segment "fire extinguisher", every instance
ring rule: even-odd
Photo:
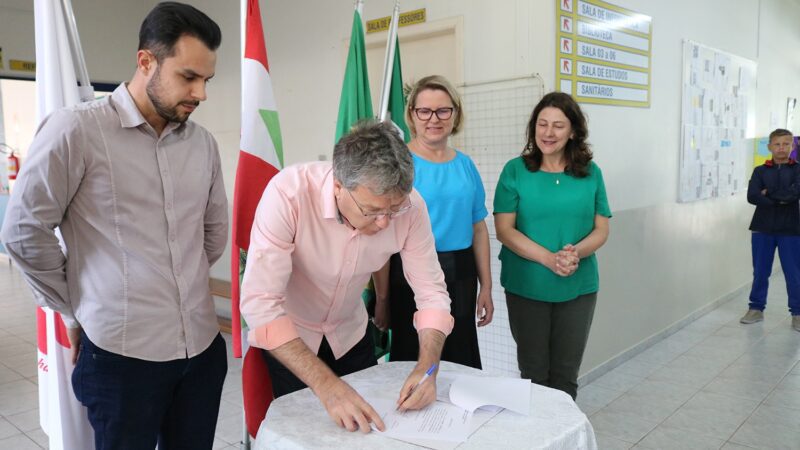
[[[19,172],[20,166],[19,158],[15,155],[13,151],[9,155],[7,159],[7,164],[8,180],[15,180]]]

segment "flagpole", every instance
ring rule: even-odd
[[[240,61],[243,61],[246,47],[246,26],[247,20],[248,0],[240,0]],[[231,270],[231,284],[236,283],[238,292],[239,274],[239,250],[234,239],[232,239],[231,267],[236,270]],[[242,407],[242,439],[240,447],[241,450],[251,450],[250,436],[247,428],[246,411],[243,400]],[[232,304],[232,338],[234,334],[241,336],[241,319],[238,311],[234,312],[233,308],[237,306]],[[245,72],[241,69],[240,80],[240,93],[244,93]],[[239,353],[241,360],[240,368],[244,369],[244,355],[241,354],[241,342],[239,345]],[[237,325],[233,325],[233,321],[236,321]],[[236,349],[233,353],[236,354]]]
[[[62,6],[64,17],[66,23],[70,46],[72,50],[73,61],[75,65],[76,73],[80,85],[78,89],[81,102],[90,101],[94,99],[94,91],[91,84],[81,44],[75,17],[70,0],[62,0]]]
[[[381,93],[379,115],[380,121],[385,121],[388,113],[389,95],[397,40],[399,16],[400,0],[396,0],[390,26],[387,42],[386,59],[385,58],[384,70]]]
[[[243,62],[247,36],[247,0],[241,0],[239,3],[239,60]],[[231,285],[236,282],[237,292],[239,285],[239,248],[236,244],[236,240],[230,239],[233,241],[231,247]],[[242,441],[240,447],[243,450],[250,450],[250,433],[247,432],[247,411],[244,406],[244,399],[242,399]],[[231,302],[231,317],[232,339],[234,334],[241,336],[241,318],[238,313],[233,311],[234,306]],[[244,70],[240,70],[239,93],[244,92]],[[244,355],[241,354],[241,342],[238,349],[238,355],[241,360],[240,368],[244,370]],[[237,350],[234,350],[234,356],[236,356]],[[233,325],[233,321],[236,321],[237,325]]]

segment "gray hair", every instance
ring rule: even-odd
[[[334,146],[333,165],[334,177],[342,184],[345,189],[352,190],[360,186],[367,187],[374,195],[399,194],[409,194],[413,186],[414,170],[411,154],[393,124],[371,120],[360,122]]]

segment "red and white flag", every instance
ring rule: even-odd
[[[71,382],[73,368],[70,345],[61,315],[48,308],[37,308],[38,348],[38,376],[40,423],[43,430],[48,436],[50,450],[94,449],[94,436],[86,410],[75,397]],[[47,115],[60,108],[76,104],[85,99],[93,97],[91,86],[86,85],[79,88],[76,75],[75,58],[70,47],[70,36],[61,0],[34,0],[36,61],[37,122],[41,122]]]
[[[88,419],[86,408],[78,402],[74,395],[71,382],[73,368],[70,345],[61,315],[48,308],[37,308],[37,329],[40,418],[40,423],[49,439],[49,448],[65,450],[76,449],[94,449],[94,434]]]
[[[242,64],[242,82],[241,143],[234,190],[231,265],[233,349],[235,357],[240,358],[244,352],[242,381],[245,421],[249,435],[255,437],[272,399],[272,391],[267,368],[259,349],[248,347],[246,336],[248,330],[239,312],[240,263],[245,261],[256,208],[269,181],[283,166],[283,147],[277,109],[272,87],[259,5],[258,0],[247,0],[245,24],[244,49]]]

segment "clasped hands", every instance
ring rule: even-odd
[[[567,244],[560,250],[552,254],[551,263],[552,263],[551,270],[558,275],[565,277],[572,275],[579,268],[580,259],[578,252],[577,247],[571,244]]]

